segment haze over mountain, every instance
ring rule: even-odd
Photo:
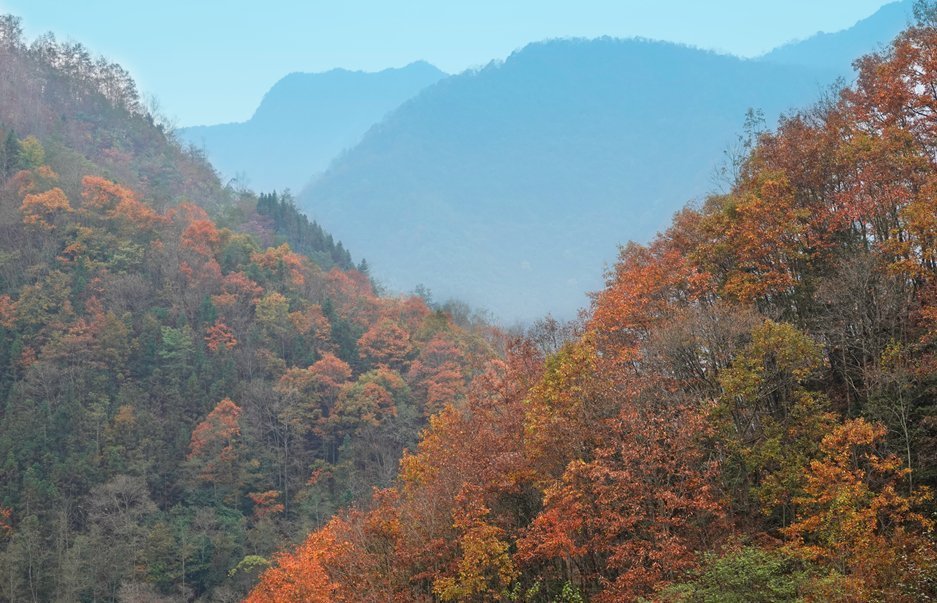
[[[531,44],[502,61],[440,81],[389,115],[300,195],[300,206],[371,262],[373,274],[393,289],[408,290],[421,282],[442,298],[453,296],[487,307],[503,320],[530,319],[548,312],[569,316],[588,303],[585,293],[602,285],[602,265],[615,259],[616,246],[629,240],[647,240],[681,205],[714,189],[713,176],[751,107],[762,110],[769,128],[784,110],[813,103],[838,77],[848,73],[849,63],[831,51],[813,55],[812,48],[842,46],[855,56],[877,48],[906,25],[910,3],[889,6],[843,33],[817,36],[786,47],[759,60],[747,60],[667,43],[642,40],[557,40]]]
[[[819,67],[838,70],[848,73],[852,62],[862,55],[885,46],[903,29],[908,25],[913,5],[913,0],[906,0],[885,5],[873,15],[860,21],[847,30],[833,33],[818,33],[802,41],[795,41],[777,48],[762,56],[761,60],[792,65],[800,65],[813,68]]]
[[[236,178],[257,191],[289,188],[299,190],[343,150],[354,145],[368,129],[388,112],[426,87],[445,77],[444,73],[426,62],[416,62],[406,66],[373,73],[336,69],[323,73],[291,73],[276,83],[265,96],[251,119],[245,122],[183,128],[177,132],[183,140],[202,149],[227,181]]]
[[[762,109],[768,128],[786,108],[811,104],[838,77],[850,75],[852,60],[885,44],[908,23],[911,0],[887,5],[846,31],[819,34],[784,46],[751,61],[678,45],[642,40],[557,40],[531,44],[502,61],[449,78],[426,62],[374,73],[337,70],[316,74],[292,73],[276,83],[248,122],[181,129],[180,138],[203,149],[225,178],[257,190],[304,189],[299,203],[316,219],[369,260],[376,278],[391,288],[405,291],[424,283],[441,299],[456,297],[487,307],[504,320],[529,319],[550,311],[569,317],[588,302],[585,293],[601,286],[601,265],[614,259],[616,246],[630,239],[647,240],[675,209],[713,189],[713,175],[741,130],[748,108]],[[595,219],[604,227],[581,235]]]

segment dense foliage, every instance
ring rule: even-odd
[[[504,358],[474,378],[463,399],[448,398],[422,435],[417,449],[403,457],[398,484],[375,493],[369,505],[342,512],[263,574],[249,601],[876,601],[911,602],[937,599],[937,550],[933,536],[937,469],[937,32],[933,10],[921,4],[918,24],[901,35],[887,51],[860,60],[857,84],[813,110],[785,118],[776,133],[762,135],[739,168],[732,190],[676,215],[671,227],[647,246],[628,244],[581,328],[568,337],[550,322],[512,344]]]
[[[65,188],[77,188],[83,175],[93,173],[119,181],[133,189],[157,209],[162,209],[183,199],[196,199],[206,207],[216,207],[226,199],[212,167],[197,154],[173,143],[171,127],[140,96],[132,79],[123,68],[102,58],[96,58],[78,43],[57,41],[52,34],[46,34],[28,44],[23,38],[19,19],[5,14],[0,19],[0,124],[22,136],[33,135],[42,140],[46,161],[56,168]]]
[[[0,451],[3,460],[0,502],[11,513],[0,562],[6,599],[112,599],[125,589],[150,588],[157,592],[198,596],[220,587],[246,558],[245,577],[289,534],[302,533],[324,521],[337,508],[392,482],[402,448],[413,444],[426,413],[460,396],[466,381],[493,352],[485,339],[457,327],[445,314],[431,311],[421,299],[380,299],[374,294],[368,277],[356,271],[325,270],[284,245],[262,248],[250,236],[218,228],[201,207],[185,203],[158,214],[129,189],[97,176],[85,176],[80,195],[66,195],[49,165],[18,171],[2,188],[0,304],[0,396],[3,400]],[[237,583],[221,592],[235,597]]]
[[[130,83],[113,99],[97,80],[123,71],[100,62],[60,63],[78,47],[57,45],[47,37],[28,47],[19,41],[15,19],[3,24],[3,87],[0,162],[0,600],[79,601],[237,600],[245,595],[273,552],[326,522],[336,510],[392,483],[404,447],[414,445],[427,416],[444,403],[462,398],[469,382],[495,355],[496,336],[482,326],[460,327],[447,313],[431,310],[421,298],[379,298],[367,275],[352,268],[349,253],[276,194],[258,198],[220,187],[213,171],[197,157],[182,151],[139,105]],[[153,174],[156,159],[169,180],[159,185]]]
[[[335,243],[331,235],[326,232],[314,221],[310,222],[308,218],[297,209],[291,197],[287,194],[279,195],[275,192],[267,194],[260,194],[256,207],[257,215],[267,217],[271,222],[271,229],[296,252],[307,256],[320,266],[326,269],[336,266],[343,269],[349,269],[354,267],[350,253],[342,246],[341,242]]]
[[[225,188],[198,155],[182,150],[142,105],[122,69],[48,37],[26,46],[13,19],[0,20],[0,109],[0,600],[430,601],[904,601],[937,600],[933,489],[937,483],[937,10],[922,2],[918,22],[886,52],[861,59],[857,84],[812,110],[788,117],[774,134],[762,134],[737,169],[732,190],[677,214],[671,227],[648,245],[627,245],[582,323],[541,322],[522,335],[507,339],[454,306],[436,311],[421,298],[382,298],[340,245],[278,195],[255,196]]]

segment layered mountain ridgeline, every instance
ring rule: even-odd
[[[405,455],[398,484],[375,494],[370,505],[340,514],[265,572],[248,601],[640,601],[693,602],[718,601],[927,601],[937,597],[933,488],[937,483],[937,47],[937,10],[931,9],[885,53],[862,59],[857,83],[821,105],[783,119],[776,133],[764,133],[741,163],[731,190],[678,213],[669,228],[648,244],[625,246],[581,333],[573,337],[541,336],[514,341],[504,359],[474,380],[465,399],[446,405],[423,434],[416,452]]]
[[[721,185],[713,177],[735,143],[749,107],[761,110],[767,125],[774,125],[781,111],[814,102],[837,77],[849,74],[851,60],[891,40],[907,23],[907,3],[891,6],[850,30],[804,43],[804,48],[842,44],[851,53],[847,61],[832,60],[832,52],[812,61],[794,45],[758,60],[744,60],[671,44],[637,40],[562,40],[533,44],[481,70],[446,78],[391,114],[299,196],[301,207],[372,262],[373,273],[392,288],[405,291],[422,282],[442,298],[452,296],[487,307],[504,320],[530,319],[550,311],[571,317],[587,300],[585,293],[601,287],[603,263],[613,261],[618,242],[629,239],[645,241],[683,204]]]
[[[403,447],[413,445],[428,416],[465,395],[468,381],[484,371],[500,339],[482,324],[456,321],[446,312],[430,310],[420,298],[377,297],[367,275],[353,269],[348,252],[297,212],[288,196],[240,194],[220,186],[213,171],[198,158],[181,151],[139,106],[128,79],[120,96],[106,96],[101,74],[124,72],[102,61],[85,61],[80,47],[58,45],[45,38],[34,44],[5,44],[3,91],[0,208],[0,601],[237,600],[245,595],[273,552],[326,521],[335,510],[392,483]],[[63,67],[63,57],[77,58],[80,67]],[[5,43],[17,22],[5,19]]]
[[[375,73],[357,72],[338,69],[323,73],[293,73],[283,78],[271,88],[252,117],[247,122],[183,128],[178,131],[179,137],[203,151],[226,179],[233,179],[256,190],[292,189],[297,192],[343,151],[357,143],[366,131],[391,111],[426,87],[445,77],[444,73],[425,62],[417,62],[398,69],[388,69]]]
[[[726,134],[739,130],[748,107],[761,107],[772,122],[784,108],[815,97],[822,82],[832,81],[832,74],[751,61],[661,42],[603,39],[599,40],[561,40],[535,44],[481,70],[446,79],[394,112],[300,196],[302,208],[372,260],[373,271],[392,288],[406,290],[421,281],[442,297],[453,296],[486,307],[505,320],[528,319],[553,311],[569,317],[586,302],[585,292],[600,286],[603,262],[612,259],[617,243],[628,238],[644,239],[663,225],[667,216],[693,196],[711,188],[715,165],[730,139]]]

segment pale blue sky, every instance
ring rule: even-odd
[[[422,59],[453,73],[503,57],[529,42],[554,37],[638,36],[679,42],[752,57],[792,39],[807,37],[817,31],[838,31],[875,12],[886,0],[581,0],[566,2],[547,0],[412,0],[396,2],[385,0],[344,0],[299,2],[231,0],[168,0],[154,1],[102,0],[0,0],[0,11],[20,15],[29,38],[51,30],[61,39],[75,40],[129,68],[144,92],[158,97],[165,113],[181,126],[244,120],[253,112],[265,91],[279,78],[292,71],[321,71],[336,67],[373,71]]]

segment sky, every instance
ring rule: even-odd
[[[145,96],[157,99],[161,111],[178,127],[247,120],[271,85],[289,72],[321,72],[335,67],[374,71],[425,59],[450,74],[503,58],[529,42],[558,37],[636,36],[678,42],[748,57],[756,56],[788,41],[805,38],[819,31],[838,31],[875,12],[886,0],[581,0],[562,2],[551,0],[309,0],[292,2],[243,0],[167,0],[135,2],[124,0],[0,0],[0,11],[20,16],[28,39],[51,30],[59,39],[77,41],[129,69]]]

